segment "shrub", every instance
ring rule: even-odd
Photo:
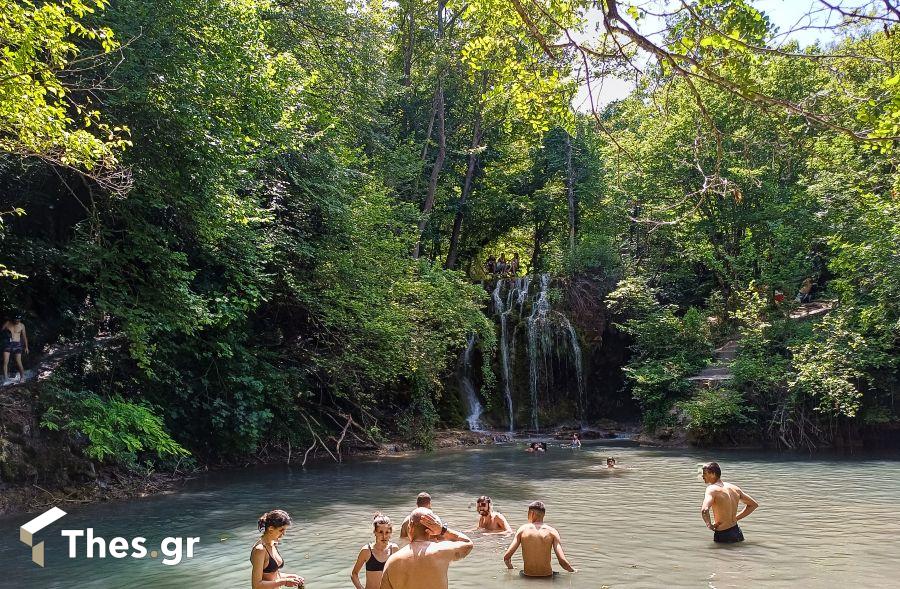
[[[84,451],[87,457],[102,462],[110,461],[131,467],[138,465],[139,454],[154,453],[160,458],[186,456],[190,454],[167,433],[161,417],[150,407],[115,397],[104,399],[94,393],[57,390],[55,402],[48,407],[42,416],[41,426],[50,430],[64,430],[83,433],[88,443]]]

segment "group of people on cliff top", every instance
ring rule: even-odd
[[[449,528],[434,511],[430,493],[422,492],[417,496],[415,509],[405,518],[400,527],[400,540],[408,543],[403,548],[391,541],[394,525],[390,518],[377,512],[373,519],[374,542],[364,544],[349,575],[355,589],[448,589],[448,570],[451,563],[466,558],[476,545],[464,532]],[[542,501],[532,501],[527,507],[527,522],[514,532],[505,516],[494,510],[491,497],[484,495],[476,499],[478,520],[476,529],[487,534],[512,534],[512,540],[503,557],[506,568],[513,569],[513,559],[520,549],[523,562],[522,576],[530,578],[547,578],[558,574],[552,570],[551,553],[555,553],[560,566],[568,572],[577,572],[564,554],[560,532],[544,522],[547,509]],[[742,542],[744,538],[738,522],[752,513],[759,504],[737,486],[721,480],[721,469],[717,463],[711,462],[702,466],[702,477],[707,486],[700,514],[707,527],[714,532],[714,541],[720,543]],[[261,535],[251,551],[252,575],[252,589],[273,589],[279,587],[305,587],[305,580],[298,575],[280,573],[285,562],[276,546],[291,523],[291,517],[283,510],[273,510],[263,515],[258,522]],[[365,582],[359,578],[365,568]],[[738,512],[739,503],[743,503],[745,508]]]
[[[484,265],[484,270],[486,274],[492,277],[514,277],[518,275],[520,268],[520,260],[518,252],[515,252],[512,258],[508,260],[505,253],[501,253],[498,259],[492,253],[487,259]]]

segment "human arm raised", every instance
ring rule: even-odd
[[[466,557],[472,550],[474,545],[471,539],[462,532],[450,529],[443,525],[439,519],[435,516],[425,514],[420,521],[435,539],[446,545],[439,547],[440,552],[450,555],[453,560],[459,560]]]

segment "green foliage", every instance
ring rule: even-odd
[[[747,406],[742,394],[738,391],[725,387],[705,388],[700,391],[689,400],[678,403],[679,409],[685,413],[688,419],[686,427],[696,439],[708,441],[713,440],[725,433],[743,425],[750,421],[748,414],[754,410]]]
[[[127,401],[119,397],[104,399],[93,393],[81,391],[55,390],[41,421],[41,426],[51,430],[64,430],[85,436],[87,444],[83,451],[87,457],[102,462],[110,462],[133,467],[137,465],[140,457],[153,452],[158,458],[188,456],[188,451],[175,441],[166,430],[161,417],[153,408],[146,405]]]
[[[647,282],[637,276],[622,281],[608,297],[609,306],[618,316],[629,317],[617,326],[633,337],[632,358],[624,369],[633,395],[643,407],[645,425],[651,430],[665,423],[675,402],[689,392],[693,385],[684,379],[705,366],[711,356],[712,347],[706,318],[696,309],[690,307],[681,318],[675,314],[676,306],[658,304]]]
[[[88,15],[107,6],[107,0],[62,0],[55,2],[33,2],[29,0],[4,0],[0,14],[0,141],[0,151],[23,157],[36,157],[62,166],[88,171],[115,168],[120,150],[129,145],[127,129],[109,124],[86,92],[91,87],[88,75],[101,64],[103,56],[115,50],[118,46],[111,28],[94,26],[84,23]],[[79,47],[85,43],[100,47],[100,56]]]

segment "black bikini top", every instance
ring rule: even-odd
[[[383,571],[386,561],[382,562],[375,557],[371,544],[369,544],[370,558],[365,562],[365,567],[366,571]],[[389,550],[390,553],[390,547]]]
[[[263,572],[267,574],[276,572],[284,566],[284,559],[279,565],[275,560],[272,555],[269,551],[265,544],[260,543],[263,547],[267,554],[269,558],[268,564],[264,567]]]

